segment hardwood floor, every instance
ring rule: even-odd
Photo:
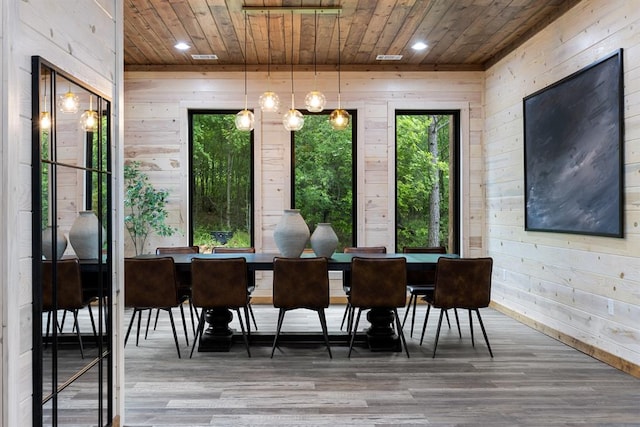
[[[432,356],[437,316],[432,313],[423,346],[418,345],[425,308],[419,307],[417,317],[420,326],[412,338],[407,337],[411,359],[403,353],[372,352],[360,346],[348,360],[346,346],[332,345],[333,359],[329,359],[324,345],[283,345],[270,360],[270,345],[252,345],[249,359],[241,342],[235,343],[229,353],[196,353],[189,360],[177,309],[175,313],[183,358],[178,360],[167,314],[161,314],[159,327],[136,347],[134,335],[130,338],[125,354],[126,367],[125,426],[277,426],[473,425],[526,426],[559,425],[640,425],[640,380],[600,362],[491,309],[481,311],[495,358],[491,359],[476,321],[475,325],[476,345],[471,347],[467,313],[460,316],[463,338],[458,338],[457,329],[443,327],[435,360]],[[308,330],[321,331],[316,312],[299,310],[287,313],[282,331]],[[278,312],[270,306],[253,305],[260,331],[274,331]],[[330,332],[337,334],[344,306],[333,305],[326,314]]]

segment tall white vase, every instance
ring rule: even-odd
[[[42,231],[42,254],[46,260],[50,260],[53,258],[53,254],[54,240],[55,238],[56,255],[59,260],[63,255],[66,249],[68,241],[66,237],[63,232],[56,228],[55,234],[53,233],[53,229],[50,225]]]
[[[339,242],[338,238],[330,223],[318,223],[310,239],[311,246],[316,256],[321,257],[331,258],[337,247]]]
[[[97,259],[100,255],[101,251],[101,247],[99,239],[99,231],[101,227],[97,217],[93,211],[80,211],[69,232],[69,240],[78,258],[83,259]],[[102,235],[105,236],[104,228],[102,228]]]
[[[274,231],[274,239],[279,251],[282,256],[294,258],[301,255],[309,239],[310,233],[308,226],[302,217],[299,210],[294,209],[285,210],[281,219]]]

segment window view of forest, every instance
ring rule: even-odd
[[[444,246],[450,249],[450,169],[454,119],[453,115],[423,114],[396,114],[396,247],[400,252],[404,246]]]
[[[235,247],[252,246],[252,187],[253,183],[252,166],[252,132],[237,131],[234,122],[236,112],[192,112],[190,116],[191,120],[191,147],[192,151],[191,168],[191,210],[193,244],[201,247],[201,251],[210,249],[214,246],[226,246]]]
[[[305,114],[305,123],[303,128],[293,134],[293,207],[300,210],[302,216],[313,233],[318,223],[330,223],[339,238],[338,252],[346,246],[353,246],[354,242],[353,226],[354,220],[353,145],[353,116],[348,128],[340,131],[334,130],[328,122],[328,114]]]

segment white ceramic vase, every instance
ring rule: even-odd
[[[79,259],[97,259],[101,252],[101,246],[99,240],[99,233],[100,225],[97,217],[93,211],[80,211],[69,232],[69,240],[76,254]],[[105,236],[105,232],[102,228],[102,235]]]
[[[302,217],[299,210],[295,209],[284,210],[283,216],[277,225],[274,231],[274,239],[279,251],[282,256],[292,258],[299,257],[302,253],[309,239],[310,233],[308,226]]]
[[[49,226],[43,230],[42,235],[42,254],[46,260],[50,260],[53,258],[53,254],[54,240],[55,238],[56,255],[59,260],[63,255],[66,249],[68,242],[66,237],[63,232],[56,228],[56,234],[53,233],[53,227]]]
[[[338,238],[330,223],[318,223],[310,239],[311,246],[316,256],[321,257],[331,258],[337,247],[339,242]]]

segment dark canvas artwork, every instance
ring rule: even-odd
[[[622,50],[524,99],[525,187],[525,229],[533,231],[548,231],[623,237],[622,208],[623,189],[622,178],[622,134],[623,130],[622,89]]]

